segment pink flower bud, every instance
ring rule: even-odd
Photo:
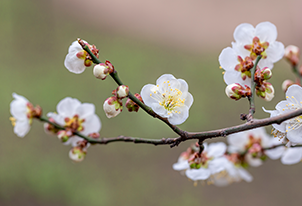
[[[299,62],[300,52],[299,48],[293,45],[290,45],[285,48],[284,58],[286,59],[294,66],[298,65]]]
[[[110,97],[106,99],[103,105],[103,108],[107,117],[110,118],[117,116],[122,110],[123,106],[122,108],[122,102],[115,96],[111,97]]]
[[[267,80],[271,78],[272,77],[272,73],[270,69],[268,67],[264,67],[261,71],[261,75],[263,79],[263,80]]]
[[[288,79],[286,80],[282,83],[282,89],[285,93],[289,87],[295,83],[291,80]]]
[[[96,78],[104,80],[110,73],[109,74],[109,70],[108,66],[107,66],[103,63],[99,64],[98,64],[94,66],[93,73]]]
[[[226,95],[230,98],[232,99],[239,100],[241,98],[242,98],[241,90],[242,92],[244,89],[241,85],[237,83],[233,83],[233,84],[228,85],[225,90]]]
[[[57,134],[58,138],[63,142],[67,142],[68,140],[73,134],[70,130],[60,130]]]
[[[71,159],[76,162],[81,162],[84,158],[86,154],[86,151],[85,151],[80,147],[77,146],[77,147],[72,148],[69,153],[69,155],[70,159]]]
[[[122,99],[128,96],[129,92],[129,87],[124,85],[122,85],[118,87],[116,91],[116,94],[119,99]]]

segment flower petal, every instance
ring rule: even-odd
[[[208,156],[213,157],[219,157],[223,155],[226,151],[227,148],[225,143],[221,142],[216,142],[218,143],[211,143],[208,148]]]
[[[223,49],[219,56],[219,61],[220,65],[224,70],[229,71],[235,71],[235,68],[238,63],[239,65],[238,56],[234,49],[228,47],[224,49]]]
[[[284,153],[281,159],[281,162],[286,165],[288,165],[295,164],[300,162],[302,158],[302,148],[288,148]]]
[[[173,113],[168,117],[168,121],[173,125],[177,125],[181,124],[188,118],[189,114],[189,109],[185,104],[184,106],[177,108],[177,112],[180,112],[178,113]]]
[[[255,29],[255,36],[259,37],[261,43],[262,42],[267,42],[271,43],[275,41],[277,37],[277,29],[275,25],[269,22],[262,22],[258,24]]]
[[[65,98],[59,102],[57,106],[57,110],[58,114],[59,114],[65,117],[72,117],[76,114],[75,112],[77,108],[78,107],[82,104],[81,103],[79,100],[69,97],[67,97]]]
[[[277,42],[272,43],[274,44],[269,45],[269,46],[266,50],[267,55],[267,59],[273,62],[274,63],[282,59],[284,55],[285,49],[283,43],[279,42],[275,41]]]
[[[208,169],[201,168],[199,169],[192,169],[186,170],[186,176],[194,181],[201,180],[205,180],[209,178],[211,174],[210,170]]]
[[[234,32],[234,38],[236,42],[239,42],[243,44],[252,44],[252,39],[254,38],[255,34],[255,29],[252,25],[247,23],[244,23],[237,26]]]

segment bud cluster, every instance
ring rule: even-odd
[[[255,86],[257,96],[261,97],[262,98],[267,101],[271,101],[273,99],[274,95],[274,89],[271,83],[269,83],[266,81],[272,77],[272,73],[270,69],[266,67],[262,69],[260,69],[258,68],[255,73],[254,80],[256,87]]]
[[[245,85],[245,88],[238,83],[234,83],[229,85],[228,85],[225,90],[227,96],[232,99],[237,100],[238,100],[244,97],[248,97],[251,96],[251,90],[249,86]]]

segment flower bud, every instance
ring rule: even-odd
[[[126,106],[129,112],[137,112],[139,108],[139,105],[137,104],[129,98],[128,98],[126,102]],[[134,96],[142,102],[143,102],[141,95],[137,93],[136,92]]]
[[[233,83],[233,84],[228,85],[225,90],[226,95],[230,98],[232,99],[239,100],[241,97],[242,99],[242,92],[240,92],[244,90],[244,87],[241,86],[241,85],[237,83]]]
[[[299,61],[300,52],[299,48],[293,45],[290,45],[285,48],[284,58],[286,59],[294,66],[298,65]]]
[[[58,138],[63,142],[67,142],[68,140],[73,134],[70,130],[60,130],[57,134]]]
[[[271,101],[273,99],[274,95],[274,90],[273,86],[269,83],[265,82],[262,86],[263,87],[257,88],[256,87],[256,92],[257,96],[261,97],[262,98],[267,101]]]
[[[273,86],[269,83],[267,83],[266,87],[265,98],[263,98],[267,101],[271,101],[273,99],[274,95],[274,90]]]
[[[288,79],[286,80],[282,83],[282,89],[285,93],[289,87],[295,83],[291,80]]]
[[[83,160],[86,154],[86,150],[85,152],[81,147],[75,147],[73,148],[69,151],[69,155],[70,159],[74,160],[72,161],[81,162]]]
[[[270,69],[268,67],[264,67],[261,71],[261,75],[263,79],[263,80],[267,80],[271,78],[272,77],[272,73]]]
[[[129,87],[124,85],[119,86],[116,90],[116,94],[119,99],[122,99],[128,96],[129,92]]]
[[[104,80],[110,73],[109,74],[109,70],[108,66],[107,66],[103,63],[99,64],[98,64],[94,66],[93,73],[96,78]]]
[[[111,97],[110,97],[106,99],[103,105],[103,108],[107,117],[110,118],[117,116],[122,110],[123,106],[122,108],[122,102],[115,96]]]

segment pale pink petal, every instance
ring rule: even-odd
[[[192,169],[186,170],[186,176],[194,181],[201,180],[205,180],[209,178],[211,174],[210,170],[208,169],[201,168],[199,169]]]
[[[300,162],[302,158],[302,148],[296,147],[298,148],[288,148],[284,153],[281,159],[281,162],[286,165],[288,165],[295,164]]]

